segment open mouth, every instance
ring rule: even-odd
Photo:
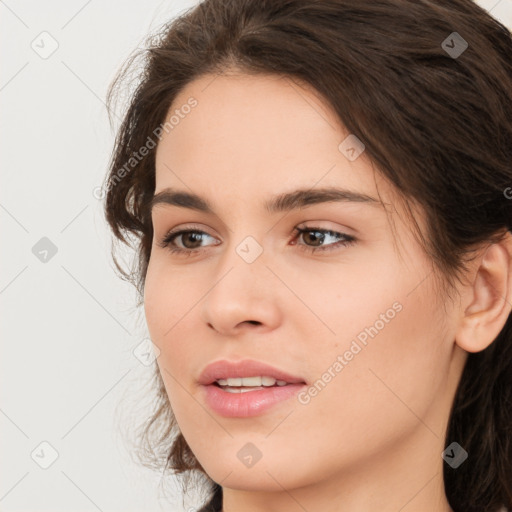
[[[283,387],[293,385],[286,381],[267,376],[260,377],[259,375],[254,377],[253,377],[218,379],[211,384],[214,385],[227,392],[234,393],[241,393],[265,389]]]
[[[250,386],[237,386],[221,385],[216,381],[211,384],[227,392],[234,393],[241,393],[265,389],[282,387],[287,386],[291,384],[285,382],[282,384],[278,384],[276,383],[272,385]]]

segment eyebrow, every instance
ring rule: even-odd
[[[316,204],[328,202],[353,202],[364,203],[374,206],[382,207],[382,203],[378,200],[365,194],[340,188],[326,187],[328,188],[310,189],[301,189],[277,195],[268,200],[264,204],[265,210],[270,213],[286,212]],[[203,198],[195,194],[170,188],[166,188],[153,196],[149,206],[151,212],[156,205],[172,205],[211,214],[215,213],[213,208],[209,202]]]

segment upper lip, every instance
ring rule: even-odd
[[[266,376],[272,377],[277,380],[281,380],[291,384],[296,383],[306,383],[301,377],[294,376],[262,362],[249,359],[239,361],[219,360],[208,365],[204,368],[200,375],[198,382],[203,385],[209,385],[219,379],[235,378],[239,377]]]

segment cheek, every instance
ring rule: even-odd
[[[191,354],[197,354],[200,347],[200,341],[197,335],[197,305],[198,298],[204,293],[196,281],[192,280],[177,269],[173,269],[161,262],[160,258],[156,258],[148,264],[144,290],[144,308],[146,321],[151,340],[158,346],[160,353],[157,361],[168,390],[174,389],[177,385],[171,375],[177,377],[181,383],[189,378],[190,368],[186,365],[191,362]]]
[[[163,341],[163,338],[171,338],[174,330],[179,327],[179,321],[187,311],[186,304],[193,304],[194,291],[193,286],[189,279],[180,279],[180,271],[171,269],[162,261],[162,257],[158,256],[150,260],[147,271],[144,289],[144,309],[149,331],[154,341]]]
[[[409,408],[419,415],[425,413],[437,394],[442,392],[451,346],[443,329],[443,312],[435,300],[435,292],[426,284],[415,288],[423,273],[405,275],[388,267],[385,272],[372,270],[364,275],[349,274],[334,285],[329,285],[323,298],[324,307],[319,314],[336,334],[327,334],[320,339],[310,340],[310,365],[314,372],[314,379],[320,379],[318,397],[310,400],[324,406],[338,404],[333,413],[343,425],[346,417],[367,419],[362,423],[378,421],[390,423],[417,421]]]
[[[373,311],[378,314],[363,325],[355,336],[340,345],[338,353],[343,354],[349,349],[348,355],[353,358],[342,370],[337,385],[337,397],[333,388],[331,398],[352,407],[351,417],[367,418],[363,423],[375,421],[380,424],[412,426],[417,423],[416,415],[423,418],[433,401],[442,388],[444,371],[449,355],[449,343],[444,343],[443,334],[439,328],[438,313],[427,299],[428,298],[404,294],[398,301],[401,307],[399,312],[393,310],[393,315],[386,315],[388,322],[379,319],[378,313],[385,313],[385,306]],[[351,354],[350,347],[355,351],[359,350],[356,355]],[[359,339],[364,339],[366,343],[361,343]]]
[[[166,312],[172,310],[172,304],[169,304],[170,296],[166,298],[165,289],[165,282],[162,284],[162,276],[157,273],[154,265],[150,262],[146,276],[144,290],[144,309],[147,325],[153,342],[157,342],[160,337],[160,333],[163,328],[164,319],[167,317]]]

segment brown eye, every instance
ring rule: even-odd
[[[311,252],[329,250],[333,250],[340,246],[347,246],[356,242],[356,238],[350,235],[344,233],[313,227],[307,227],[303,228],[295,228],[295,232],[298,234],[298,238],[303,238],[306,244],[299,244],[303,249]],[[324,241],[330,237],[337,238],[337,242],[325,245],[321,245]]]
[[[201,243],[205,236],[212,238],[211,235],[199,230],[180,230],[180,231],[168,233],[158,244],[161,248],[169,248],[170,251],[174,253],[193,253],[199,251],[201,248]],[[181,240],[181,244],[176,244],[175,240]]]
[[[311,244],[315,246],[317,246],[321,243],[322,243],[325,238],[325,234],[321,233],[320,231],[306,230],[302,232],[303,238],[303,239],[308,245]],[[310,235],[313,234],[313,236]]]
[[[195,231],[188,231],[180,234],[174,235],[172,239],[177,239],[175,238],[181,237],[182,244],[183,244],[185,249],[195,249],[200,246],[202,239],[202,233]]]

